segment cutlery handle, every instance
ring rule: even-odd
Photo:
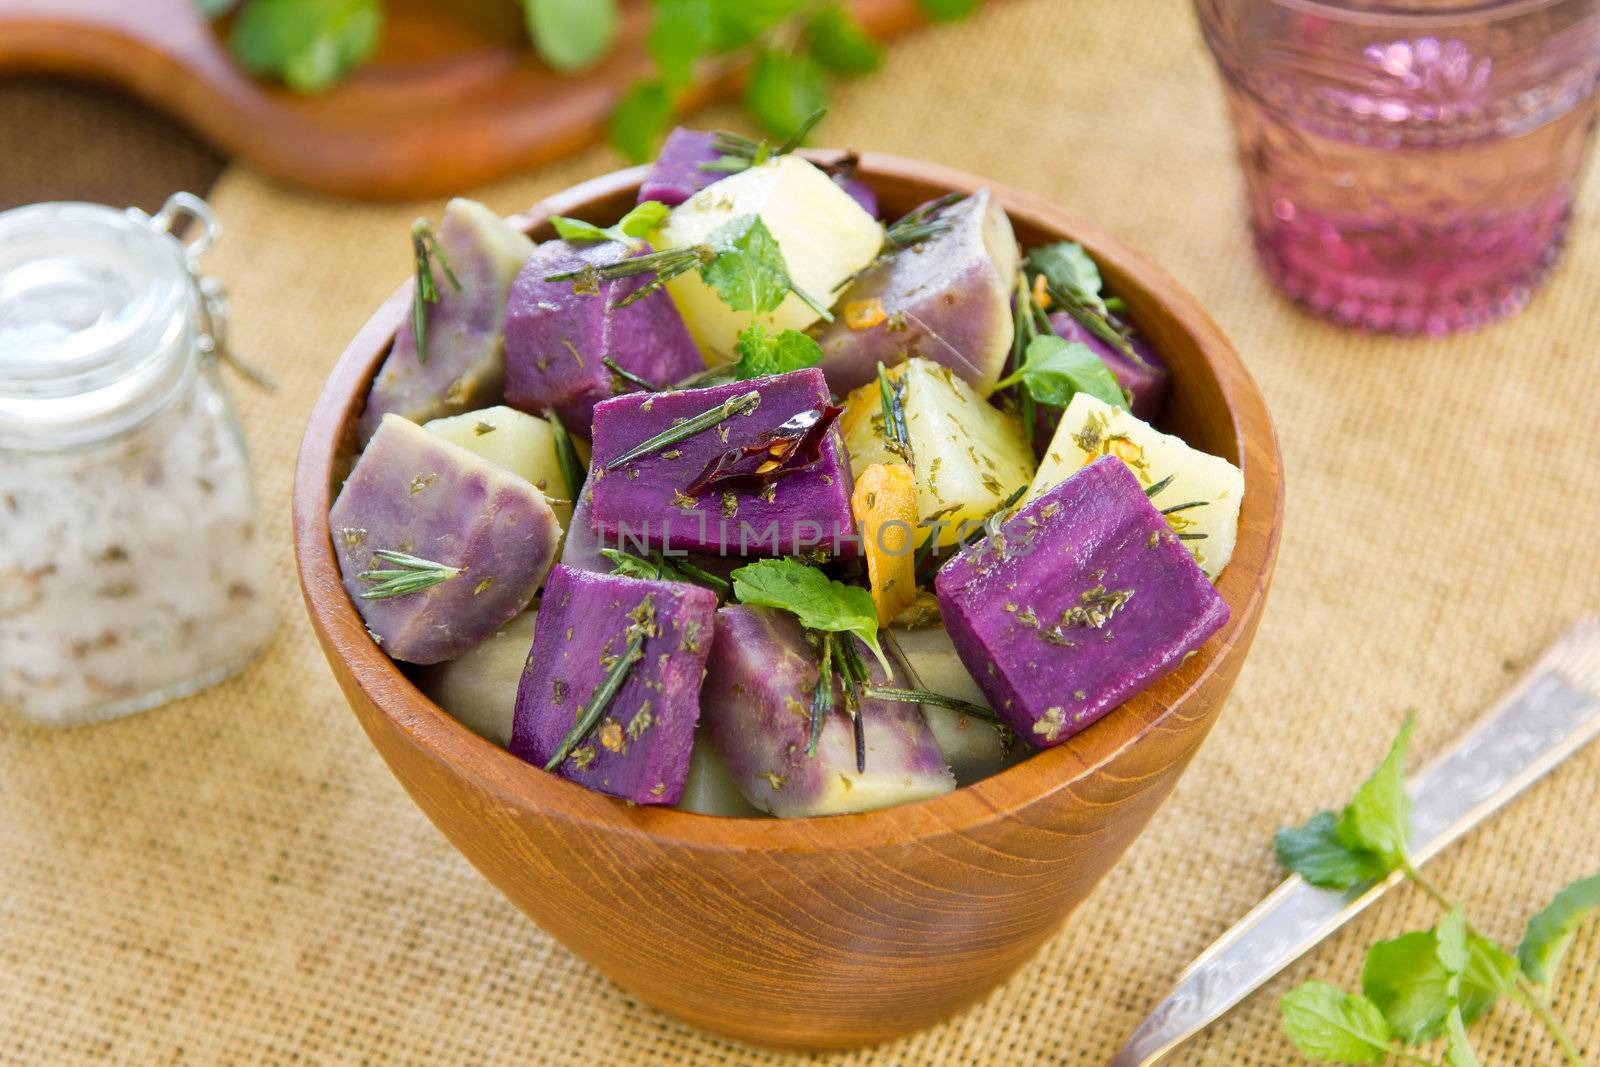
[[[1456,744],[1407,781],[1413,800],[1411,857],[1420,864],[1438,853],[1600,734],[1600,618],[1590,617],[1576,622]],[[1239,1003],[1262,984],[1348,922],[1404,876],[1398,872],[1382,883],[1345,893],[1315,888],[1292,875],[1180,973],[1175,989],[1149,1015],[1108,1067],[1148,1067]]]

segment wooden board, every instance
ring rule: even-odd
[[[387,0],[388,25],[377,57],[329,93],[308,98],[254,79],[235,66],[215,32],[196,12],[192,0],[0,0],[0,73],[24,71],[54,73],[109,82],[180,118],[219,149],[286,180],[329,193],[380,199],[441,196],[552,160],[596,141],[615,98],[650,67],[641,44],[650,13],[643,0],[626,0],[619,45],[601,64],[578,75],[557,75],[538,62],[526,41],[517,6],[509,0]],[[853,0],[858,18],[880,39],[920,23],[914,0]],[[690,107],[735,85],[737,71],[724,70],[687,93],[683,104]]]

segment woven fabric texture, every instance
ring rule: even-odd
[[[468,866],[413,806],[356,727],[303,620],[290,557],[288,502],[297,441],[328,367],[369,314],[408,274],[406,223],[441,204],[361,205],[302,195],[236,165],[213,194],[228,233],[207,264],[233,288],[235,346],[273,371],[281,385],[269,395],[232,381],[259,478],[284,622],[274,649],[245,675],[199,697],[124,721],[65,733],[0,724],[0,1062],[713,1064],[1103,1064],[1185,964],[1278,882],[1271,832],[1343,799],[1381,755],[1407,707],[1419,708],[1418,755],[1438,751],[1573,617],[1600,606],[1600,354],[1600,185],[1590,181],[1566,263],[1522,316],[1478,333],[1437,342],[1357,338],[1295,312],[1274,296],[1253,260],[1242,221],[1241,191],[1219,92],[1187,5],[1174,0],[1012,0],[894,46],[878,76],[838,89],[826,140],[937,160],[1042,194],[1103,223],[1166,265],[1215,313],[1263,386],[1283,441],[1288,501],[1279,577],[1254,650],[1215,732],[1148,831],[1041,955],[987,1001],[939,1027],[879,1049],[815,1058],[758,1050],[706,1035],[633,1001],[534,927]],[[1429,867],[1486,930],[1508,941],[1561,884],[1600,868],[1600,746],[1578,756]],[[1170,1061],[1236,1067],[1297,1062],[1277,1026],[1277,995],[1312,976],[1356,987],[1365,944],[1436,920],[1426,898],[1401,888]],[[1574,943],[1558,1007],[1588,1057],[1600,1059],[1600,929],[1590,926]],[[1527,1017],[1508,1007],[1474,1030],[1485,1064],[1542,1067],[1558,1057]],[[601,149],[476,194],[505,213],[619,162]],[[739,124],[732,110],[713,110],[697,123]]]

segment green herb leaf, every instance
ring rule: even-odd
[[[1051,334],[1041,334],[1028,343],[1022,368],[997,384],[996,389],[1015,384],[1019,378],[1036,402],[1061,406],[1067,405],[1079,392],[1085,392],[1111,405],[1127,408],[1128,401],[1110,368],[1085,344],[1060,338]]]
[[[826,88],[819,66],[807,56],[795,56],[776,51],[763,51],[756,60],[745,90],[745,103],[752,116],[763,128],[779,139],[788,139],[817,110],[826,106]]]
[[[1302,827],[1287,827],[1276,832],[1274,843],[1279,862],[1312,885],[1335,890],[1347,890],[1377,881],[1389,872],[1381,860],[1369,853],[1349,848],[1337,838],[1337,818],[1332,812],[1324,811],[1315,815]]]
[[[358,574],[357,579],[375,584],[357,594],[361,599],[382,600],[407,595],[430,588],[463,573],[461,569],[394,550],[379,549],[373,552],[373,559],[389,564],[388,568],[367,570]]]
[[[735,596],[741,603],[771,607],[792,612],[806,628],[823,632],[854,634],[873,650],[888,676],[892,674],[879,642],[876,610],[870,593],[864,588],[834,581],[815,568],[793,559],[767,559],[748,564],[732,572]]]
[[[1285,995],[1280,1002],[1283,1029],[1304,1055],[1312,1058],[1350,1064],[1380,1064],[1388,1058],[1392,1036],[1382,1012],[1369,1000],[1320,982],[1307,982]]]
[[[1470,961],[1467,923],[1460,907],[1452,909],[1434,930],[1439,961],[1451,975],[1458,975],[1465,971]]]
[[[717,52],[729,51],[752,43],[760,36],[801,11],[809,0],[712,0],[713,48]]]
[[[848,10],[839,4],[831,4],[820,11],[812,20],[807,31],[811,55],[820,65],[831,72],[847,75],[859,75],[872,72],[880,65],[882,49]]]
[[[228,43],[235,58],[253,74],[279,77],[293,91],[310,94],[323,92],[367,58],[376,48],[383,26],[383,12],[379,0],[251,0],[233,24]]]
[[[1027,265],[1033,270],[1044,275],[1050,285],[1074,297],[1103,316],[1107,310],[1102,295],[1103,281],[1097,266],[1080,243],[1074,242],[1058,242],[1031,250],[1026,259]]]
[[[1414,714],[1408,714],[1387,755],[1373,774],[1358,789],[1341,816],[1337,830],[1339,840],[1349,848],[1374,854],[1391,870],[1405,866],[1410,834],[1411,800],[1405,789],[1403,771],[1407,746],[1415,726]]]
[[[607,123],[608,141],[632,163],[646,162],[654,155],[667,128],[671,123],[673,112],[671,97],[661,81],[642,80],[634,83],[623,95],[609,116]]]
[[[1461,1006],[1457,1004],[1452,1006],[1446,1021],[1446,1032],[1448,1039],[1446,1054],[1446,1067],[1480,1067],[1479,1062],[1470,1044],[1466,1031]]]
[[[611,46],[618,30],[618,13],[616,0],[522,0],[526,25],[537,52],[547,64],[559,71],[566,72],[581,69],[600,59]]]
[[[734,218],[718,227],[707,236],[706,242],[716,255],[711,262],[699,268],[702,278],[734,310],[765,314],[775,310],[791,290],[827,320],[831,320],[831,314],[808,295],[794,286],[779,245],[758,215],[751,213]]]
[[[1500,996],[1517,988],[1518,967],[1516,959],[1494,942],[1476,933],[1469,932],[1467,938],[1468,961],[1460,976],[1459,1002],[1465,1022],[1471,1023],[1489,1012]]]
[[[1548,905],[1530,920],[1518,951],[1522,971],[1533,982],[1543,985],[1551,982],[1566,950],[1579,926],[1600,908],[1600,873],[1572,883],[1559,892]]]
[[[558,465],[567,484],[567,499],[576,502],[586,480],[586,472],[566,427],[553,409],[546,409],[543,416],[551,427],[554,449]]]
[[[976,9],[979,0],[918,0],[918,5],[929,18],[938,21],[950,21],[964,17]]]
[[[645,39],[646,48],[654,62],[661,80],[669,87],[675,89],[684,87],[691,81],[695,62],[710,52],[712,44],[712,4],[707,0],[654,0],[652,7],[652,22]]]
[[[1362,974],[1362,989],[1366,997],[1379,1007],[1395,1035],[1404,1043],[1415,1044],[1433,1038],[1441,1032],[1452,1001],[1450,990],[1451,973],[1440,958],[1439,941],[1433,929],[1406,933],[1399,938],[1377,942],[1369,948]]]
[[[561,216],[552,216],[551,222],[559,237],[571,241],[614,241],[633,247],[666,218],[670,210],[665,204],[652,200],[638,204],[612,226],[603,228],[587,221]]]
[[[739,334],[735,347],[738,357],[733,369],[735,380],[743,380],[788,372],[813,366],[822,358],[822,352],[817,342],[807,335],[794,330],[785,330],[774,336],[769,336],[759,323],[752,323]]]
[[[696,566],[679,557],[668,557],[658,550],[647,559],[621,550],[602,548],[598,553],[612,565],[612,573],[637,579],[673,581],[704,586],[717,593],[720,599],[725,599],[731,592],[731,583]]]

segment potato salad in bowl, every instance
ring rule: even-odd
[[[617,219],[554,218],[555,238],[538,244],[478,203],[452,200],[439,225],[414,225],[412,312],[372,383],[356,429],[360,450],[327,516],[343,584],[371,639],[447,712],[532,766],[627,802],[726,816],[809,817],[871,810],[932,798],[983,778],[1083,730],[1180,665],[1229,619],[1214,584],[1232,555],[1245,481],[1239,468],[1162,430],[1168,368],[1082,246],[1067,241],[1020,248],[1004,208],[987,189],[936,198],[885,224],[873,191],[853,178],[853,155],[820,160],[727,134],[677,130],[644,180],[635,206]]]

